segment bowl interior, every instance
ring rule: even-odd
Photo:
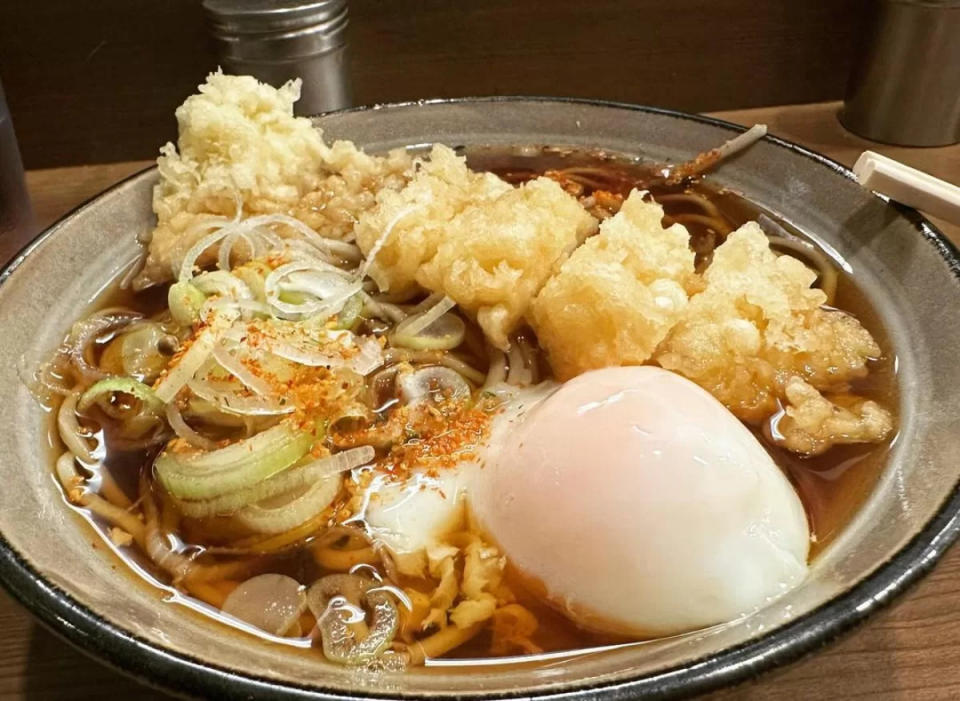
[[[0,349],[0,423],[13,429],[0,434],[0,465],[6,486],[0,492],[0,533],[5,541],[0,578],[47,621],[89,650],[165,685],[200,691],[273,694],[281,687],[294,694],[369,695],[482,695],[561,694],[583,689],[611,697],[643,691],[692,691],[744,674],[800,652],[863,615],[895,591],[947,543],[956,505],[942,509],[960,477],[960,438],[954,418],[960,409],[960,368],[951,356],[960,339],[953,312],[960,304],[955,254],[926,224],[862,190],[839,167],[778,142],[767,139],[717,170],[710,180],[739,191],[816,238],[844,259],[880,314],[898,356],[900,433],[877,488],[843,534],[814,562],[807,582],[770,606],[741,621],[697,633],[530,665],[485,666],[467,670],[438,666],[390,677],[326,665],[316,653],[269,644],[214,624],[182,604],[164,602],[175,595],[127,574],[111,551],[67,507],[51,474],[48,418],[20,381],[17,369],[43,358],[96,296],[137,255],[136,234],[151,228],[150,197],[157,173],[149,171],[123,183],[60,222],[5,274],[0,289],[0,326],[5,342]],[[328,139],[350,139],[372,151],[442,142],[452,145],[545,145],[596,148],[656,160],[680,160],[725,141],[733,132],[723,124],[665,112],[583,102],[517,99],[408,104],[334,114],[317,119]],[[936,517],[940,519],[913,543],[913,551],[883,567]]]

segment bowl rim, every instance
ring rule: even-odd
[[[932,516],[909,542],[850,589],[787,624],[741,644],[701,658],[629,680],[574,683],[559,689],[536,692],[458,694],[432,693],[385,694],[367,690],[363,697],[327,688],[277,680],[229,669],[169,650],[120,627],[96,613],[45,578],[0,534],[0,585],[44,625],[77,648],[138,681],[181,696],[238,696],[262,698],[294,698],[345,701],[356,698],[421,700],[432,698],[463,699],[534,698],[546,701],[622,701],[648,695],[664,698],[687,696],[741,683],[774,667],[789,663],[831,642],[885,606],[928,572],[960,534],[960,479]],[[517,95],[511,96],[440,98],[359,106],[318,116],[435,105],[510,102],[578,104],[682,119],[738,132],[746,130],[743,126],[717,118],[668,109],[607,100]],[[0,269],[1,287],[38,246],[55,234],[62,224],[105,195],[152,173],[157,166],[150,166],[123,179],[74,208],[32,239]],[[889,202],[943,258],[955,278],[960,282],[960,251],[940,230],[914,209]],[[768,134],[764,140],[811,160],[841,176],[855,180],[853,172],[839,162],[796,143]]]

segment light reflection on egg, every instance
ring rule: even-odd
[[[757,609],[799,583],[805,575],[810,534],[803,508],[788,480],[748,429],[708,393],[680,376],[651,366],[594,370],[561,386],[551,383],[512,392],[492,422],[488,443],[480,448],[477,461],[441,471],[434,478],[418,472],[404,483],[371,486],[379,494],[369,502],[365,518],[373,536],[396,553],[413,558],[465,523],[465,505],[518,571],[542,585],[546,599],[576,622],[596,630],[642,636],[672,634],[731,620]]]

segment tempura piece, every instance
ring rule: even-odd
[[[300,80],[290,81],[278,90],[247,76],[229,76],[216,71],[176,111],[179,130],[178,147],[166,143],[157,162],[161,180],[154,189],[153,206],[158,222],[150,240],[149,257],[134,285],[137,289],[169,280],[187,250],[211,230],[203,225],[218,216],[233,217],[239,204],[245,214],[283,213],[292,215],[328,237],[349,238],[357,216],[373,205],[375,193],[385,187],[399,188],[407,179],[411,159],[400,150],[382,159],[366,155],[349,142],[336,142],[332,147],[325,144],[320,133],[307,118],[293,117],[293,105],[300,95]],[[199,263],[204,264],[216,253],[214,248]]]
[[[599,234],[585,242],[562,266],[560,272],[549,280],[532,304],[530,319],[541,345],[547,350],[552,368],[559,379],[568,379],[589,369],[645,363],[679,318],[687,303],[686,287],[694,272],[694,254],[689,246],[689,235],[682,225],[662,226],[663,210],[658,204],[644,201],[642,192],[633,191],[617,214],[601,224]]]
[[[377,196],[376,206],[360,217],[356,227],[357,242],[364,254],[373,257],[368,273],[381,289],[401,298],[419,289],[415,278],[421,266],[432,258],[448,233],[447,228],[455,216],[471,205],[479,206],[512,189],[510,185],[493,174],[473,172],[467,168],[464,158],[458,157],[450,147],[436,145],[427,158],[417,161],[416,174],[401,191],[382,190]]]
[[[856,318],[840,310],[818,309],[794,316],[794,324],[777,330],[769,329],[766,335],[767,350],[764,354],[766,359],[781,372],[801,376],[818,390],[845,392],[852,380],[866,376],[868,359],[880,357],[881,350],[877,343]]]
[[[848,395],[831,398],[823,397],[818,390],[798,377],[792,377],[785,388],[787,403],[784,414],[777,423],[777,430],[781,436],[777,442],[794,452],[810,455],[820,454],[836,444],[876,442],[886,439],[893,430],[893,421],[889,413],[876,402]]]
[[[575,247],[596,230],[597,223],[576,200],[551,179],[539,178],[502,193],[493,200],[472,204],[447,224],[435,255],[421,267],[416,276],[417,281],[428,290],[445,292],[463,309],[476,314],[477,321],[492,344],[504,350],[509,347],[508,335],[523,317],[534,297]]]
[[[852,381],[867,374],[867,361],[880,355],[880,347],[856,319],[842,312],[823,309],[824,292],[810,287],[817,275],[796,259],[771,252],[767,239],[757,225],[751,222],[734,232],[714,253],[713,261],[702,277],[706,289],[692,297],[681,319],[658,350],[655,359],[663,367],[680,373],[707,389],[741,419],[756,424],[773,415],[787,396],[787,387],[800,382],[819,398],[819,390],[846,392]],[[801,452],[818,452],[831,443],[884,438],[893,422],[888,413],[876,404],[863,405],[838,422],[833,420],[817,432],[811,420],[812,407],[832,407],[827,399],[811,404],[812,396],[803,395],[807,409],[794,420],[808,419],[798,425],[813,438],[805,442],[793,429],[789,443]],[[852,430],[849,417],[868,418],[870,430]]]

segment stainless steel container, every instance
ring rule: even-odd
[[[876,141],[911,146],[941,146],[960,142],[960,0],[872,0],[873,15],[849,84],[845,104],[840,116],[841,123],[852,132]]]
[[[4,263],[27,242],[34,232],[34,218],[26,186],[24,171],[2,85],[0,83],[0,264]]]
[[[248,74],[276,86],[292,78],[303,78],[302,96],[296,107],[299,114],[317,114],[351,106],[351,97],[346,54],[346,32],[348,21],[347,0],[203,0],[203,5],[211,32],[218,45],[223,68],[230,73]]]

